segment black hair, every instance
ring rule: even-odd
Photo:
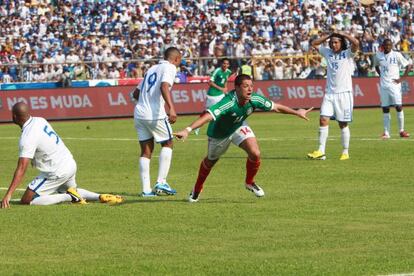
[[[343,36],[339,34],[333,33],[335,34],[330,35],[330,39],[336,37],[334,38],[339,38],[341,43],[341,51],[345,50],[349,47],[347,47],[347,42],[344,36]],[[332,49],[331,43],[331,39],[329,42],[329,45]]]
[[[169,47],[169,48],[165,50],[164,55],[164,59],[167,60],[174,56],[174,55],[179,54],[180,54],[180,50],[179,52],[178,48],[174,47]]]
[[[387,42],[391,42],[389,43],[393,44],[391,39],[387,38],[383,40],[382,45],[385,45],[386,43]]]
[[[252,79],[249,75],[243,74],[238,75],[235,79],[235,86],[240,86],[244,80],[252,80]]]

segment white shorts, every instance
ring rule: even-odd
[[[380,95],[381,107],[385,107],[398,105],[402,105],[402,101],[401,84],[390,87],[381,87],[380,90]]]
[[[167,118],[158,120],[143,120],[135,118],[134,120],[135,126],[138,136],[138,141],[145,141],[153,138],[157,143],[162,143],[170,140],[173,138],[172,133],[172,128]]]
[[[225,94],[221,94],[223,95],[215,96],[211,96],[207,95],[206,98],[206,106],[205,104],[206,109],[217,103],[222,99],[224,98]]]
[[[353,113],[353,96],[352,92],[345,92],[341,93],[325,94],[323,100],[320,111],[320,116],[327,117],[332,117],[339,122],[351,122]]]
[[[249,138],[255,137],[254,133],[250,127],[245,123],[236,130],[233,134],[228,137],[224,138],[214,138],[208,137],[208,160],[217,160],[226,152],[229,147],[230,143],[232,143],[238,146],[245,140]]]
[[[67,167],[67,172],[62,173],[58,176],[55,174],[42,173],[37,176],[30,184],[29,182],[28,188],[40,196],[44,195],[48,195],[56,193],[64,193],[70,188],[77,188],[76,179],[75,181],[76,175],[77,167],[75,162],[73,160],[73,163],[69,163]]]

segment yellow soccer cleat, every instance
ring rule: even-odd
[[[86,200],[82,198],[80,194],[77,192],[76,188],[69,188],[66,193],[72,198],[72,203],[83,205],[87,204]]]
[[[122,203],[124,201],[123,197],[119,196],[120,195],[105,194],[101,194],[99,197],[100,202],[103,203],[108,203],[109,205],[113,205]]]
[[[341,161],[350,159],[350,158],[349,154],[343,153],[342,153],[340,157],[340,159]]]
[[[326,158],[325,154],[318,150],[315,151],[311,153],[308,153],[307,156],[309,159],[316,160],[325,160]]]

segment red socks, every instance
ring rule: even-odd
[[[246,166],[246,181],[245,179],[246,184],[253,184],[254,182],[254,178],[258,171],[261,163],[260,159],[253,161],[248,158],[247,157]]]
[[[205,164],[205,160],[204,158],[200,165],[199,171],[196,183],[194,187],[194,191],[195,193],[199,193],[202,191],[203,187],[203,185],[211,170],[211,168],[207,167]]]

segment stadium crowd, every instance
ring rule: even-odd
[[[156,1],[110,0],[94,1],[24,0],[6,1],[0,0],[0,54],[1,82],[61,81],[65,79],[117,79],[142,77],[146,69],[162,57],[163,50],[173,45],[182,50],[184,59],[180,69],[182,75],[209,75],[222,56],[232,57],[232,70],[236,69],[247,58],[253,67],[256,80],[267,79],[313,78],[325,76],[325,63],[310,47],[310,41],[325,32],[344,30],[353,34],[361,43],[361,53],[356,59],[356,76],[368,76],[374,73],[369,53],[376,52],[383,39],[387,37],[391,39],[396,49],[407,53],[414,50],[414,2],[410,0],[374,0],[373,4],[363,5],[359,1],[299,0],[282,0],[276,1],[264,0],[190,1],[184,0]]]

